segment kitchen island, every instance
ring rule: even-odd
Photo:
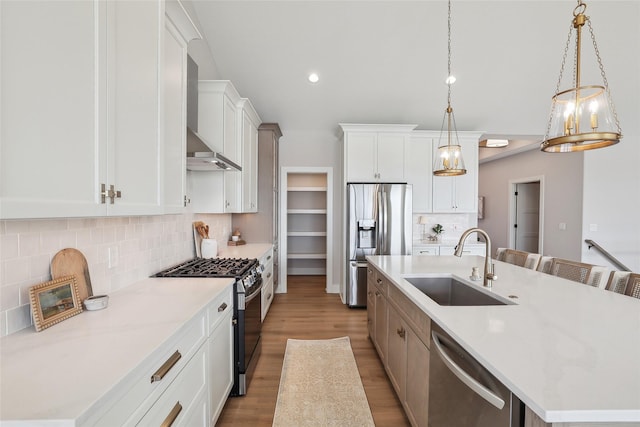
[[[501,262],[495,261],[495,271],[499,278],[490,290],[468,279],[474,266],[482,268],[485,258],[478,256],[457,257],[453,256],[428,257],[420,256],[370,256],[368,261],[434,322],[440,326],[497,378],[519,397],[536,416],[535,425],[571,426],[640,425],[640,300]],[[405,277],[451,276],[515,304],[488,306],[440,306],[408,282]]]

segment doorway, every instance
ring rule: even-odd
[[[333,168],[313,167],[283,167],[281,171],[280,228],[279,246],[281,251],[279,292],[287,292],[287,276],[325,276],[326,292],[331,292],[332,275],[333,221]]]
[[[518,250],[534,253],[543,253],[543,227],[544,199],[543,195],[544,189],[544,176],[512,180],[509,183],[509,193],[510,197],[509,208],[509,247]]]

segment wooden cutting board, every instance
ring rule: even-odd
[[[72,248],[66,248],[59,251],[53,258],[51,264],[51,271],[52,279],[56,279],[62,277],[70,275],[75,275],[79,293],[80,300],[83,301],[88,297],[93,295],[92,287],[87,262],[85,257],[79,250]]]

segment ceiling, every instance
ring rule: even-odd
[[[338,132],[338,123],[400,123],[417,124],[419,129],[440,129],[447,99],[447,2],[439,0],[389,1],[322,1],[300,0],[276,1],[243,1],[192,0],[192,4],[214,62],[210,65],[201,64],[201,77],[230,79],[243,97],[249,97],[264,122],[279,122],[284,134],[288,130]],[[458,129],[510,135],[529,144],[536,144],[546,129],[551,97],[555,90],[565,44],[576,0],[549,1],[487,1],[452,1],[452,70],[458,81],[452,86],[452,104]],[[588,10],[601,52],[616,48],[614,30],[620,18],[611,12],[612,5],[626,2],[589,1]],[[610,82],[625,64],[622,60],[606,68]],[[320,81],[313,85],[306,78],[311,71],[319,73]]]

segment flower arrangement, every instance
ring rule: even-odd
[[[439,240],[440,236],[440,234],[444,233],[444,227],[440,224],[436,224],[433,228],[432,226],[432,230],[435,234],[435,239],[438,240]]]

